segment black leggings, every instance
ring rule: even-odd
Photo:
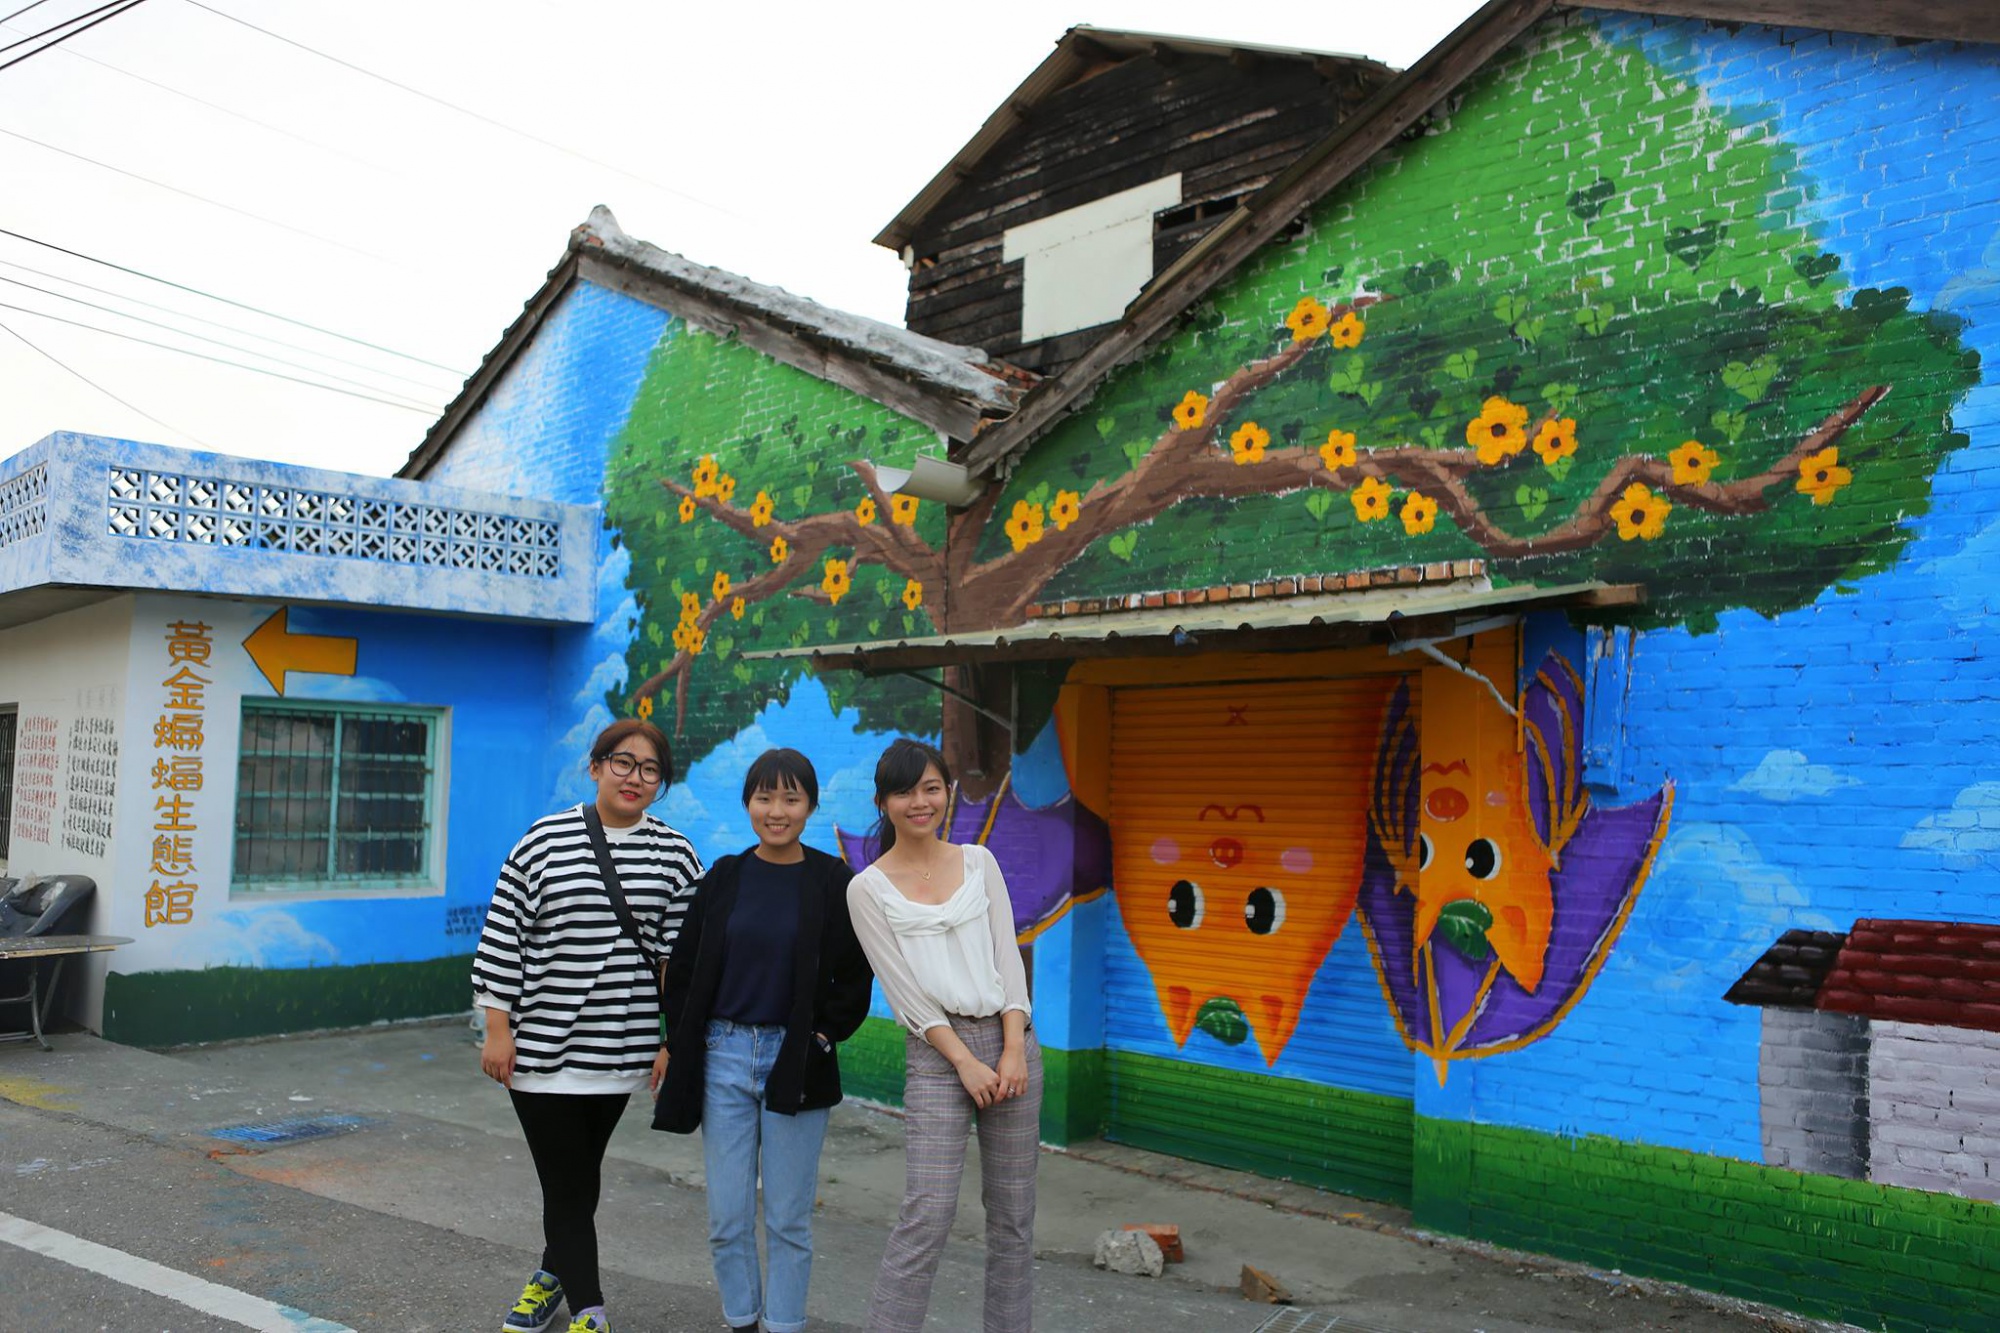
[[[510,1095],[533,1159],[542,1190],[545,1246],[540,1267],[560,1279],[572,1313],[603,1304],[594,1218],[600,1195],[602,1161],[608,1142],[628,1102],[629,1094],[536,1093],[510,1089]]]

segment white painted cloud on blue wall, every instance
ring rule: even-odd
[[[1803,752],[1779,748],[1766,754],[1756,768],[1731,785],[1729,790],[1740,791],[1782,803],[1804,798],[1824,796],[1836,790],[1861,785],[1859,779],[1842,773],[1830,766],[1811,764]]]
[[[1972,785],[1959,792],[1951,809],[1921,819],[1900,841],[1904,848],[1931,851],[1941,856],[1949,866],[1970,867],[1989,860],[2000,851],[2000,782],[1985,782]]]
[[[1811,908],[1811,898],[1786,869],[1769,863],[1753,839],[1738,827],[1722,824],[1688,823],[1674,826],[1647,884],[1641,890],[1636,910],[1644,919],[1644,929],[1627,929],[1611,959],[1610,968],[1646,989],[1679,990],[1692,985],[1714,991],[1718,979],[1730,981],[1781,932],[1792,928],[1845,929]],[[1731,922],[1730,939],[1715,933],[1718,916]]]
[[[293,968],[339,964],[339,949],[330,941],[300,924],[290,913],[277,906],[218,912],[205,934],[207,959],[214,965],[266,968]]]
[[[407,702],[407,696],[400,688],[381,678],[365,676],[346,677],[313,673],[291,673],[287,676],[285,698],[336,701],[391,703]]]

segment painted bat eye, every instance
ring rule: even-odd
[[[1428,868],[1433,856],[1433,848],[1430,840],[1426,834],[1419,834],[1418,865],[1419,871]]]
[[[1489,839],[1479,837],[1468,845],[1465,857],[1465,867],[1474,878],[1483,881],[1493,879],[1500,869],[1501,857],[1498,847]]]
[[[1168,913],[1174,924],[1181,929],[1195,929],[1201,924],[1204,914],[1204,903],[1202,891],[1198,885],[1189,880],[1179,880],[1172,885],[1168,898]]]
[[[1282,925],[1285,915],[1285,901],[1282,892],[1269,887],[1259,887],[1252,890],[1246,900],[1244,912],[1247,925],[1252,932],[1259,935],[1269,935]]]

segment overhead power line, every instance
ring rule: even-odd
[[[8,22],[46,3],[46,0],[33,0],[31,3],[11,13],[0,19],[0,23]]]
[[[78,371],[5,323],[0,323],[0,332],[6,333],[65,372],[113,401],[153,423],[193,441],[204,448],[214,448],[200,438],[149,413]]]
[[[438,369],[461,378],[467,377],[465,371],[272,311],[51,242],[1,227],[0,236],[4,236],[214,301],[402,359]]]
[[[14,311],[112,337],[298,384],[406,410],[434,415],[438,409],[413,405],[275,371],[109,329],[7,302],[0,302],[0,308]]]
[[[114,307],[72,296],[1,275],[0,282],[98,311],[244,355],[259,357],[277,364],[318,375],[333,381],[386,394],[395,394],[411,407],[430,409],[423,403],[406,394],[262,351],[205,335],[157,320],[119,310]]]
[[[0,64],[0,72],[13,67],[109,20],[118,17],[143,4],[146,0],[113,0],[113,2],[51,27],[43,32],[0,48],[1,52],[48,35],[94,14],[102,15],[88,22],[61,33],[42,45]]]
[[[307,344],[280,338],[235,325],[198,316],[165,304],[147,301],[118,291],[12,261],[0,260],[0,266],[27,273],[144,308],[172,315],[178,318],[301,352],[325,360],[363,370],[380,377],[393,379],[436,393],[441,391],[434,383],[373,366],[362,361],[313,348]],[[61,299],[77,299],[58,292],[49,292]],[[0,282],[15,282],[0,275]],[[101,307],[120,314],[125,313],[109,307]],[[35,291],[31,284],[18,283]]]
[[[733,218],[755,221],[743,214],[534,134],[311,46],[196,0],[183,0],[186,4],[356,73],[543,147],[612,172],[679,199]]]
[[[409,178],[406,173],[382,165],[334,146],[283,128],[248,114],[198,96],[65,45],[61,53],[71,58],[98,66],[128,79],[142,83],[211,110],[371,170]],[[0,18],[0,27],[6,27],[9,20]]]
[[[128,170],[5,128],[0,128],[0,134],[100,168],[236,215],[364,257],[387,263],[394,263],[387,257],[357,248],[318,233],[273,219]]]

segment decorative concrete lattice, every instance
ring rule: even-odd
[[[47,464],[38,464],[0,485],[0,549],[40,535],[46,528]]]
[[[545,579],[560,576],[560,526],[554,522],[449,507],[398,502],[318,491],[113,467],[108,482],[108,530],[112,536],[219,547],[254,549],[418,566],[503,573]]]

